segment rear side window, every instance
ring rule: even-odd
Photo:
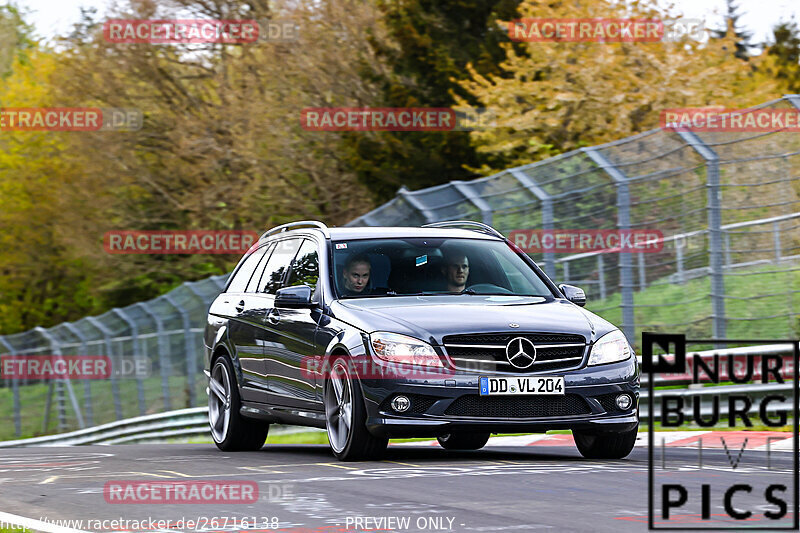
[[[297,238],[277,242],[272,253],[267,262],[260,279],[258,292],[270,294],[275,294],[278,289],[282,286],[282,282],[291,261],[295,256],[301,243],[301,239]]]
[[[268,247],[267,246],[263,246],[248,256],[235,274],[233,279],[229,285],[226,292],[233,293],[237,293],[244,292],[252,275],[266,251]]]
[[[312,289],[313,296],[319,276],[319,267],[317,247],[314,241],[310,240],[304,240],[295,258],[292,262],[292,268],[287,282],[287,286],[307,285]]]
[[[274,248],[274,243],[273,243],[265,247],[265,252],[263,255],[248,284],[245,292],[249,293],[253,293],[257,292],[259,284],[262,274]]]

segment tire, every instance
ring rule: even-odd
[[[629,455],[633,449],[636,440],[638,429],[638,423],[637,427],[629,431],[616,433],[591,433],[574,430],[573,434],[576,445],[579,451],[584,458],[591,459],[621,459]]]
[[[240,413],[241,402],[232,363],[227,355],[222,355],[214,360],[211,369],[211,377],[209,381],[209,422],[212,438],[219,449],[225,451],[257,451],[263,447],[268,434],[270,424],[242,417]]]
[[[332,363],[326,381],[324,396],[326,427],[331,449],[335,457],[342,461],[353,461],[379,459],[386,450],[388,439],[381,439],[370,434],[366,427],[366,408],[362,393],[354,372],[349,367],[347,359],[338,356]]]
[[[488,441],[491,433],[450,433],[437,438],[439,443],[444,449],[451,450],[477,450],[483,448]]]

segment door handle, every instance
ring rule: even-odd
[[[243,311],[245,307],[245,303],[242,299],[236,307],[237,312],[241,312]]]

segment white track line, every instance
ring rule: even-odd
[[[86,531],[65,527],[34,519],[16,515],[0,511],[0,523],[7,525],[17,525],[34,531],[46,533],[92,533]]]

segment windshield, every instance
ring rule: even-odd
[[[552,293],[542,279],[505,242],[474,239],[417,238],[333,241],[334,276],[338,295],[343,298],[431,294],[509,295],[551,297]]]

